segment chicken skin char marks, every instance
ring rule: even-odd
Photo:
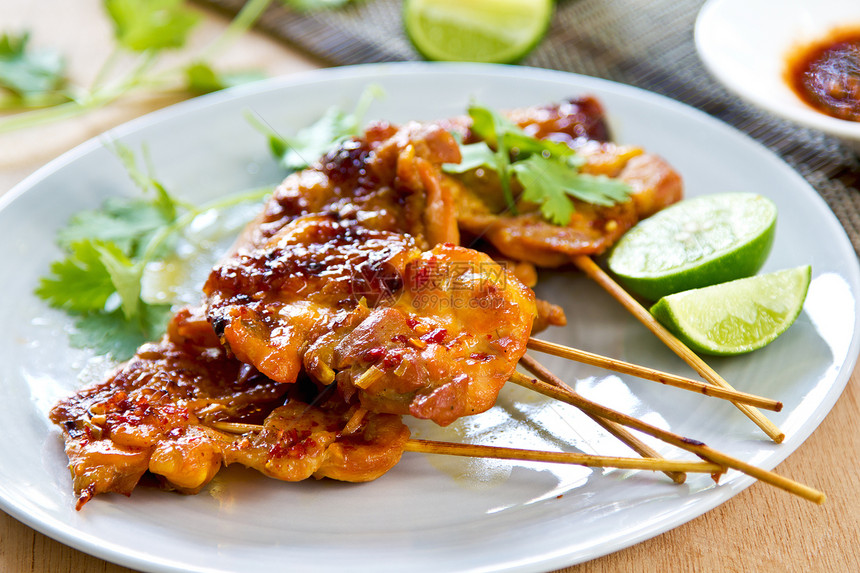
[[[275,191],[258,218],[247,229],[236,245],[238,250],[262,245],[288,223],[300,217],[310,215],[330,215],[339,220],[354,220],[371,229],[409,234],[423,251],[439,243],[459,243],[454,198],[449,187],[442,186],[440,166],[445,163],[458,163],[461,159],[459,146],[451,133],[436,125],[409,123],[398,129],[383,121],[369,125],[363,137],[347,140],[307,169],[288,176]]]
[[[529,262],[541,267],[559,267],[570,263],[572,257],[579,255],[597,255],[604,252],[638,221],[681,199],[683,193],[682,178],[664,159],[639,147],[611,143],[602,105],[593,97],[584,97],[553,105],[531,107],[509,111],[506,116],[533,137],[567,144],[585,160],[580,172],[592,175],[603,175],[626,182],[632,190],[630,200],[608,207],[593,205],[574,198],[575,211],[567,225],[557,226],[545,220],[536,205],[517,200],[517,215],[510,215],[496,173],[486,170],[445,178],[445,184],[454,188],[449,191],[456,199],[459,226],[466,242],[480,239],[488,243],[503,256],[513,260]],[[479,140],[470,130],[468,117],[441,122],[444,128],[462,133],[466,144]]]
[[[357,410],[336,399],[312,406],[295,397],[296,387],[271,381],[247,365],[228,357],[201,311],[186,309],[178,312],[161,342],[142,345],[135,357],[104,382],[85,388],[54,406],[50,418],[63,429],[78,510],[97,493],[114,492],[129,495],[145,475],[162,488],[195,494],[225,465],[237,462],[279,479],[295,481],[311,477],[330,477],[346,481],[366,481],[378,478],[397,463],[410,432],[397,416],[366,413],[347,435],[342,432]],[[235,435],[211,429],[212,422],[264,423],[261,434]]]
[[[340,395],[347,401],[357,398],[365,408],[378,413],[408,414],[445,425],[462,416],[483,412],[492,406],[499,391],[523,355],[537,309],[532,291],[485,254],[443,243],[423,252],[410,235],[369,229],[355,221],[337,221],[331,216],[308,216],[290,222],[260,248],[234,256],[214,269],[204,288],[208,303],[208,315],[223,342],[239,360],[249,363],[273,380],[291,384],[302,371],[325,386],[336,381]]]

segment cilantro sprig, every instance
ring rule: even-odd
[[[93,348],[97,353],[110,355],[121,360],[131,356],[141,343],[157,338],[164,331],[171,312],[171,305],[143,300],[142,285],[147,265],[164,259],[172,253],[176,237],[201,213],[212,210],[224,210],[247,201],[258,200],[270,192],[271,188],[258,189],[222,198],[199,207],[184,203],[175,197],[152,175],[151,168],[145,171],[130,148],[116,144],[113,149],[142,194],[139,198],[113,198],[106,201],[101,208],[76,214],[58,234],[58,243],[65,256],[51,265],[48,274],[41,279],[34,293],[53,307],[62,310],[75,317],[75,331],[70,340],[74,346]]]
[[[288,172],[296,171],[307,167],[313,162],[326,154],[347,139],[361,133],[364,116],[373,100],[384,96],[384,92],[379,86],[371,85],[364,90],[352,112],[347,112],[335,106],[328,109],[320,118],[291,137],[282,136],[262,118],[254,113],[246,112],[246,118],[251,125],[267,137],[271,153]]]
[[[567,225],[576,209],[572,198],[597,205],[608,206],[624,201],[629,197],[631,190],[624,182],[603,176],[596,176],[579,172],[584,160],[572,148],[559,142],[539,139],[528,134],[504,116],[484,106],[472,105],[467,109],[472,122],[472,132],[482,141],[461,146],[462,161],[458,164],[445,164],[442,169],[450,173],[463,173],[479,168],[488,169],[497,173],[507,209],[512,214],[518,214],[517,200],[537,204],[543,217],[556,225]],[[514,196],[514,180],[522,190],[518,198]]]
[[[191,34],[200,20],[198,13],[191,9],[187,0],[103,0],[105,11],[114,29],[114,48],[104,61],[90,86],[73,85],[67,77],[63,59],[57,52],[47,49],[29,49],[27,34],[0,36],[0,97],[0,110],[18,112],[0,119],[0,133],[31,127],[88,113],[136,92],[201,94],[261,78],[262,74],[253,71],[233,73],[218,71],[212,62],[218,54],[249,29],[272,0],[249,0],[220,36],[195,53],[185,53],[179,64],[163,65],[162,56],[168,52],[186,48]]]

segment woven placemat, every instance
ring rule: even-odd
[[[524,61],[524,65],[576,72],[632,85],[665,95],[700,109],[746,132],[782,157],[820,193],[843,225],[856,251],[860,255],[860,159],[848,148],[832,138],[779,119],[745,104],[727,92],[710,77],[696,54],[693,42],[693,25],[702,0],[652,0],[648,2],[631,2],[624,0],[559,0],[552,26],[546,38]],[[258,23],[261,29],[331,65],[339,65],[420,59],[401,30],[401,0],[363,0],[337,10],[301,13],[273,3]],[[197,0],[202,4],[233,14],[244,4],[244,0]]]

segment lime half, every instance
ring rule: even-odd
[[[404,0],[403,15],[405,30],[416,49],[427,59],[445,61],[465,61],[495,63],[512,63],[521,59],[537,45],[546,33],[553,13],[554,0]]]
[[[660,300],[649,310],[655,317],[692,349],[701,353],[717,355],[735,355],[758,349],[770,343],[789,328],[801,311],[811,279],[811,266],[804,266],[669,295]]]
[[[653,301],[673,293],[729,281],[755,274],[765,262],[772,246],[776,228],[777,210],[772,201],[760,195],[747,193],[726,193],[699,197],[680,202],[642,221],[622,237],[613,250],[608,260],[608,266],[624,286],[643,297]]]

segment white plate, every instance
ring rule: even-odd
[[[0,507],[25,523],[71,546],[123,565],[150,571],[220,571],[281,570],[327,572],[362,569],[377,571],[536,571],[565,566],[617,550],[670,529],[722,503],[753,482],[733,471],[716,487],[707,476],[693,476],[681,487],[659,474],[444,459],[409,453],[392,472],[372,484],[354,485],[329,482],[280,483],[242,469],[229,468],[214,487],[189,498],[141,488],[129,498],[101,495],[76,513],[59,432],[46,420],[51,405],[100,369],[86,352],[68,349],[64,330],[70,322],[31,295],[36,282],[59,252],[52,245],[53,232],[78,210],[95,207],[107,196],[134,192],[120,165],[98,141],[91,141],[48,165],[3,198],[0,226],[4,272],[4,328],[0,334],[0,376],[6,388],[0,411]],[[743,415],[724,402],[558,360],[544,360],[584,394],[623,411],[697,439],[763,467],[772,469],[814,431],[843,389],[858,353],[857,316],[858,270],[856,256],[839,224],[816,193],[781,161],[748,138],[697,111],[640,90],[580,76],[515,67],[464,65],[388,64],[312,72],[201,98],[149,115],[109,134],[131,146],[147,143],[159,177],[182,196],[196,201],[279,178],[262,138],[243,120],[242,111],[250,108],[284,132],[306,125],[333,103],[350,109],[368,83],[380,84],[389,95],[372,106],[367,118],[438,118],[460,113],[471,99],[497,107],[526,106],[593,92],[606,103],[619,141],[641,144],[665,156],[684,175],[689,196],[731,190],[761,192],[777,202],[780,214],[776,243],[765,271],[812,263],[814,277],[803,314],[784,336],[762,351],[747,356],[712,361],[713,366],[741,389],[783,399],[786,410],[772,417],[788,435],[784,445],[771,444]],[[565,306],[571,325],[545,335],[580,348],[688,375],[691,371],[592,283],[573,272],[545,276],[538,293]],[[451,434],[501,445],[572,449],[623,455],[629,453],[582,416],[520,390],[506,390],[498,408],[452,430],[436,433],[427,425],[415,426],[420,435]],[[663,454],[685,457],[657,443]]]
[[[790,88],[784,79],[787,57],[792,49],[823,39],[835,28],[849,26],[860,27],[860,2],[854,0],[722,0],[709,0],[699,13],[695,28],[695,41],[698,53],[710,72],[730,90],[753,104],[782,117],[825,132],[840,138],[860,152],[860,122],[843,120],[823,114],[802,101]]]

